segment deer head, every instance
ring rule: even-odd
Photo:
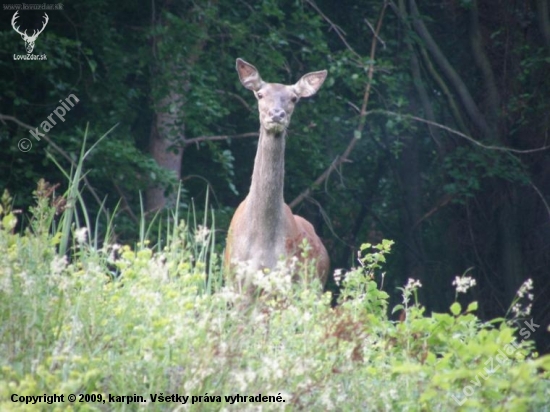
[[[289,124],[295,106],[300,98],[314,95],[320,88],[327,76],[326,70],[309,73],[305,75],[294,85],[286,85],[275,83],[267,83],[262,80],[258,71],[254,66],[239,58],[236,63],[237,72],[242,85],[246,88],[254,92],[255,96],[258,101],[259,114],[261,127],[267,131],[279,134],[285,131]]]
[[[19,31],[19,27],[16,27],[16,20],[19,16],[18,15],[18,11],[16,11],[12,18],[11,24],[13,28],[17,33],[21,35],[22,38],[25,42],[25,46],[28,54],[32,53],[34,48],[36,39],[46,26],[49,20],[48,14],[44,13],[45,20],[41,29],[37,31],[38,30],[33,30],[33,34],[29,37],[26,33],[26,29],[24,32]]]

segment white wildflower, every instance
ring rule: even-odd
[[[342,280],[343,273],[343,269],[336,269],[334,272],[334,279],[336,284],[339,286]]]
[[[513,313],[515,318],[528,317],[531,313],[532,307],[532,303],[525,306],[520,302],[519,302],[522,298],[526,298],[531,303],[534,298],[534,294],[530,293],[533,289],[533,281],[529,278],[522,284],[516,294],[517,297],[514,304],[511,308],[512,313]]]
[[[8,267],[4,269],[0,269],[0,291],[2,291],[6,293],[6,294],[10,294],[12,290],[12,284],[11,275],[12,273],[11,268]]]
[[[267,317],[266,313],[264,313],[255,309],[252,313],[252,314],[251,318],[253,323],[256,325],[260,325],[264,323],[266,321]]]
[[[533,290],[533,282],[531,278],[529,278],[522,284],[520,288],[517,292],[517,295],[521,298],[523,298],[526,294],[531,301],[533,297],[533,295],[529,293]]]
[[[513,305],[511,310],[515,314],[516,318],[521,312],[521,305],[518,303],[517,303]]]
[[[468,289],[476,285],[476,280],[468,276],[461,276],[463,277],[456,276],[453,282],[452,283],[453,286],[456,286],[456,289],[457,293],[465,293],[469,290]]]
[[[532,304],[527,305],[524,309],[520,303],[517,303],[513,305],[511,310],[514,314],[514,318],[528,317],[531,313],[532,308]]]
[[[231,373],[232,377],[232,382],[238,390],[243,392],[247,390],[249,385],[255,381],[256,377],[256,373],[249,369],[243,371],[239,370]]]
[[[291,399],[292,397],[292,395],[290,393],[286,392],[283,390],[284,391],[280,391],[279,393],[282,399],[287,401]]]
[[[202,382],[200,378],[193,377],[192,379],[189,379],[185,381],[183,388],[184,391],[188,393],[192,393],[196,391],[197,391],[197,389],[202,387]]]
[[[422,285],[420,281],[419,280],[415,280],[411,278],[409,278],[406,286],[404,287],[408,290],[412,291],[417,289],[418,288],[422,287]]]
[[[219,343],[218,350],[219,352],[222,356],[228,353],[229,351],[229,346],[225,341],[224,343],[223,341]]]
[[[292,282],[293,266],[298,262],[295,259],[281,260],[277,263],[276,267],[272,269],[268,268],[259,269],[255,269],[255,263],[252,259],[244,262],[233,260],[232,267],[235,274],[234,292],[238,293],[257,294],[264,296],[284,296],[288,294],[292,287]]]
[[[87,239],[87,233],[88,229],[86,227],[82,227],[82,228],[77,229],[74,234],[76,240],[79,245],[86,243]]]
[[[57,275],[61,273],[66,267],[68,262],[67,263],[67,258],[64,254],[63,256],[55,255],[50,264],[50,270],[52,275]]]
[[[251,278],[253,277],[255,272],[252,268],[252,261],[248,261],[244,262],[233,259],[231,263],[235,274],[235,280],[237,288],[240,293],[244,292],[251,282]]]
[[[235,292],[234,288],[230,285],[228,286],[224,286],[216,295],[216,297],[220,298],[221,300],[226,302],[229,303],[234,303],[238,301],[241,296],[241,295]]]
[[[269,295],[272,291],[272,284],[270,281],[271,275],[271,271],[267,269],[263,270],[254,271],[252,279],[252,284],[265,293]]]
[[[143,360],[146,362],[150,362],[153,358],[153,351],[149,349],[145,349],[143,355]]]
[[[291,373],[293,375],[299,377],[303,375],[308,372],[308,368],[305,366],[310,363],[312,363],[307,360],[301,360],[301,362],[297,362],[292,366]]]
[[[59,273],[53,273],[53,271],[49,277],[48,275],[47,281],[49,286],[53,287],[57,287],[60,291],[65,291],[69,288],[70,284],[70,279],[69,277]]]
[[[198,225],[196,232],[195,230],[194,238],[195,242],[199,245],[205,245],[208,243],[210,232],[211,232],[209,228],[202,225]]]
[[[361,250],[358,250],[357,253],[357,259],[360,265],[363,267],[365,266],[364,263],[362,259],[362,254]]]
[[[290,259],[290,260],[289,270],[292,272],[295,270],[299,262],[299,260],[297,256],[292,256]]]
[[[33,292],[35,282],[33,278],[29,276],[28,275],[26,271],[24,271],[16,275],[21,279],[23,285],[21,286],[23,286],[22,290],[24,295],[28,296],[32,290]]]
[[[88,274],[91,279],[98,277],[98,276],[103,274],[103,270],[101,266],[98,264],[94,262],[90,262],[85,265],[86,270],[86,274],[87,276]]]
[[[271,358],[266,356],[262,359],[264,367],[260,370],[260,374],[263,378],[268,379],[282,379],[284,375],[283,371],[279,364],[278,360]]]
[[[84,327],[81,321],[75,316],[69,324],[69,328],[72,333],[72,337],[77,336],[82,334],[82,331]]]
[[[334,404],[331,400],[330,398],[330,394],[326,391],[323,391],[321,395],[320,400],[321,404],[324,406],[325,410],[333,410],[334,408]]]
[[[123,247],[119,244],[116,243],[111,246],[106,248],[104,247],[105,250],[111,250],[107,259],[108,263],[113,264],[118,260],[118,251]]]
[[[415,292],[418,288],[422,287],[422,285],[420,281],[409,278],[407,283],[403,289],[403,303],[404,305],[408,305],[409,299],[413,292]]]
[[[167,282],[169,279],[168,266],[164,263],[166,262],[166,258],[161,252],[149,260],[147,265],[148,269],[147,271],[151,278],[164,282]]]

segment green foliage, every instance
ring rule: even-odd
[[[352,310],[360,310],[369,314],[373,321],[380,318],[384,318],[387,311],[387,302],[389,295],[384,291],[378,290],[377,283],[373,280],[379,269],[381,269],[386,261],[385,255],[389,254],[394,241],[384,240],[381,244],[374,246],[368,243],[362,245],[359,252],[364,254],[359,256],[360,267],[347,273],[342,283],[343,288],[339,297],[339,301],[343,307]],[[375,250],[369,253],[370,249]],[[385,273],[380,275],[384,277]]]
[[[207,410],[225,407],[236,410],[252,404],[232,403],[224,395],[280,395],[285,403],[263,405],[268,409],[349,410],[361,405],[365,410],[495,410],[532,410],[543,407],[550,392],[550,357],[537,357],[528,336],[518,343],[513,342],[517,329],[502,322],[497,326],[481,322],[474,313],[477,305],[471,304],[465,312],[456,302],[449,312],[424,316],[421,304],[406,305],[403,322],[388,321],[386,313],[388,295],[376,287],[373,277],[378,275],[393,244],[390,240],[374,246],[362,245],[361,267],[345,275],[342,304],[332,309],[329,293],[321,294],[317,284],[298,283],[288,288],[282,278],[273,277],[273,290],[252,300],[220,282],[221,263],[213,248],[215,231],[179,219],[175,210],[176,225],[169,227],[166,246],[159,249],[149,247],[146,238],[136,246],[106,244],[98,249],[92,233],[75,229],[71,261],[56,251],[59,239],[52,230],[44,230],[55,210],[53,190],[43,182],[35,193],[36,201],[29,223],[33,230],[14,234],[10,221],[17,219],[10,208],[9,193],[3,196],[0,235],[0,351],[0,406],[2,410],[26,409],[24,404],[12,402],[11,395],[28,396],[77,393],[101,395],[102,402],[75,403],[72,407],[93,410],[122,407],[108,400],[109,395],[137,394],[146,398],[148,410],[165,410],[165,403],[153,403],[149,394],[220,395],[219,403],[194,403],[196,409]],[[420,285],[411,281],[405,288],[409,293]],[[60,409],[71,408],[70,402],[56,404]]]
[[[178,213],[188,213],[195,201],[211,195],[218,230],[216,250],[221,250],[231,214],[248,191],[256,143],[254,139],[205,140],[191,144],[179,138],[232,136],[257,131],[258,122],[253,95],[240,85],[233,65],[239,56],[258,66],[264,80],[291,84],[307,71],[328,69],[328,78],[317,96],[300,101],[289,130],[286,158],[285,198],[289,203],[339,158],[351,142],[355,145],[349,156],[295,210],[309,219],[323,238],[335,267],[348,267],[362,238],[374,243],[390,235],[398,240],[388,261],[392,287],[406,283],[406,273],[423,273],[436,290],[453,275],[472,265],[484,273],[485,287],[504,285],[478,304],[486,314],[503,305],[504,295],[519,278],[505,261],[512,255],[523,271],[546,283],[548,234],[541,225],[546,219],[548,160],[546,151],[514,153],[483,148],[463,140],[464,134],[486,145],[528,150],[544,146],[548,127],[548,48],[539,28],[537,2],[532,11],[511,3],[479,5],[481,44],[488,61],[484,70],[472,53],[471,26],[475,3],[466,0],[443,7],[435,1],[418,3],[420,17],[444,56],[465,85],[456,87],[412,24],[411,2],[296,0],[152,2],[148,7],[136,7],[132,1],[74,0],[62,12],[50,12],[50,22],[37,41],[36,52],[48,55],[48,61],[29,62],[11,59],[12,53],[24,53],[21,38],[7,24],[0,35],[0,91],[0,154],[0,185],[13,193],[12,208],[28,210],[36,199],[26,189],[46,175],[58,193],[75,192],[64,179],[78,168],[85,125],[89,123],[87,142],[94,145],[113,124],[120,124],[82,163],[79,201],[87,205],[64,222],[52,211],[32,222],[35,235],[49,232],[49,224],[65,226],[64,235],[56,240],[69,249],[75,226],[97,221],[95,240],[117,238],[120,243],[135,244],[141,227],[161,238],[151,249],[162,252],[170,235],[163,215],[138,218],[142,194],[153,185],[180,195]],[[371,278],[379,269],[369,269],[366,262],[348,275],[345,305],[358,305],[354,310],[381,314],[387,307],[384,293]],[[183,153],[181,183],[152,159],[149,150],[158,114],[165,112],[177,114],[169,136]],[[30,136],[26,126],[37,127],[72,92],[81,102],[42,141],[33,141],[33,150],[24,154],[17,149],[19,140]],[[452,295],[430,291],[423,296],[428,310],[446,308]],[[490,78],[498,90],[498,104],[491,110]],[[376,37],[377,17],[384,5],[389,5]],[[481,117],[493,132],[489,137],[476,124]],[[18,231],[19,225],[7,213],[5,225]],[[368,116],[359,116],[366,96]],[[163,99],[171,94],[178,97],[165,105]],[[211,219],[211,210],[196,212]],[[474,102],[462,100],[467,91]],[[372,40],[378,49],[371,57]],[[102,212],[112,215],[105,224]],[[509,241],[502,235],[511,227]],[[511,205],[505,216],[503,205]]]
[[[470,147],[457,148],[452,155],[445,158],[443,165],[445,169],[452,181],[444,186],[444,191],[456,197],[455,201],[461,203],[465,202],[469,198],[474,197],[482,188],[485,181],[495,178],[511,182],[518,182],[522,184],[526,184],[530,181],[524,166],[518,158],[509,153],[500,151],[475,149]]]
[[[122,196],[129,214],[119,217],[118,233],[126,239],[132,235],[128,219],[139,212],[139,192],[144,191],[152,184],[165,188],[167,193],[175,193],[178,185],[173,176],[154,162],[148,152],[155,116],[164,110],[179,113],[171,134],[174,139],[182,135],[186,138],[214,135],[229,135],[258,130],[257,116],[240,103],[252,97],[240,88],[234,68],[235,58],[241,56],[256,63],[266,79],[291,83],[304,73],[304,67],[321,70],[327,63],[328,46],[321,17],[312,9],[292,0],[282,2],[270,0],[237,6],[230,2],[199,3],[187,1],[155,8],[136,8],[130,1],[113,5],[103,0],[67,4],[64,12],[78,30],[68,30],[55,15],[50,16],[50,23],[37,44],[37,50],[48,55],[47,63],[32,65],[25,62],[9,60],[0,63],[0,85],[7,99],[1,101],[0,113],[13,115],[19,120],[34,127],[50,114],[60,100],[72,92],[81,100],[62,123],[57,125],[48,136],[62,153],[45,142],[35,142],[32,152],[23,155],[17,149],[17,142],[29,132],[4,121],[0,126],[0,138],[11,173],[1,174],[0,185],[12,189],[33,184],[46,174],[53,182],[63,181],[62,174],[45,153],[49,152],[62,169],[69,170],[74,166],[65,157],[78,158],[81,147],[82,125],[91,120],[88,139],[93,144],[112,124],[120,124],[117,130],[90,155],[87,164],[88,182],[95,190],[94,198],[105,199],[105,208],[114,209]],[[249,167],[237,168],[243,153],[254,149],[254,143],[247,141],[203,142],[186,148],[183,169],[184,174],[201,178],[201,187],[188,180],[181,205],[189,205],[188,191],[194,196],[203,191],[205,180],[221,199],[220,209],[236,201],[236,195],[242,196],[249,176]],[[312,144],[299,146],[306,157],[314,160],[311,168],[303,168],[304,175],[296,178],[299,187],[326,164],[322,151],[315,143],[321,139],[309,125],[300,135]],[[0,48],[7,56],[22,46],[19,36],[10,31],[3,32]],[[92,217],[97,214],[100,206],[91,202],[92,197],[86,190],[85,195]],[[180,97],[167,107],[162,106],[163,98],[171,93]],[[30,196],[15,197],[19,207],[31,204]],[[304,104],[302,116],[312,117],[311,106]]]

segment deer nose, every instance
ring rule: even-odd
[[[276,109],[270,109],[268,113],[268,114],[273,122],[280,122],[285,118],[286,114],[284,110],[282,109],[274,108]]]

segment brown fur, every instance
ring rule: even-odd
[[[260,118],[260,135],[249,194],[236,210],[231,222],[228,234],[225,255],[225,264],[228,275],[232,276],[231,261],[252,262],[252,269],[259,270],[266,268],[273,269],[280,258],[291,259],[294,255],[303,262],[301,246],[304,238],[308,240],[310,247],[307,259],[315,261],[317,275],[324,286],[327,279],[330,264],[327,251],[311,224],[303,218],[293,214],[283,198],[284,174],[284,153],[287,128],[296,103],[301,97],[308,97],[316,93],[326,78],[326,71],[307,73],[293,86],[263,82],[255,67],[238,58],[237,69],[241,82],[245,88],[253,91],[257,99]]]

